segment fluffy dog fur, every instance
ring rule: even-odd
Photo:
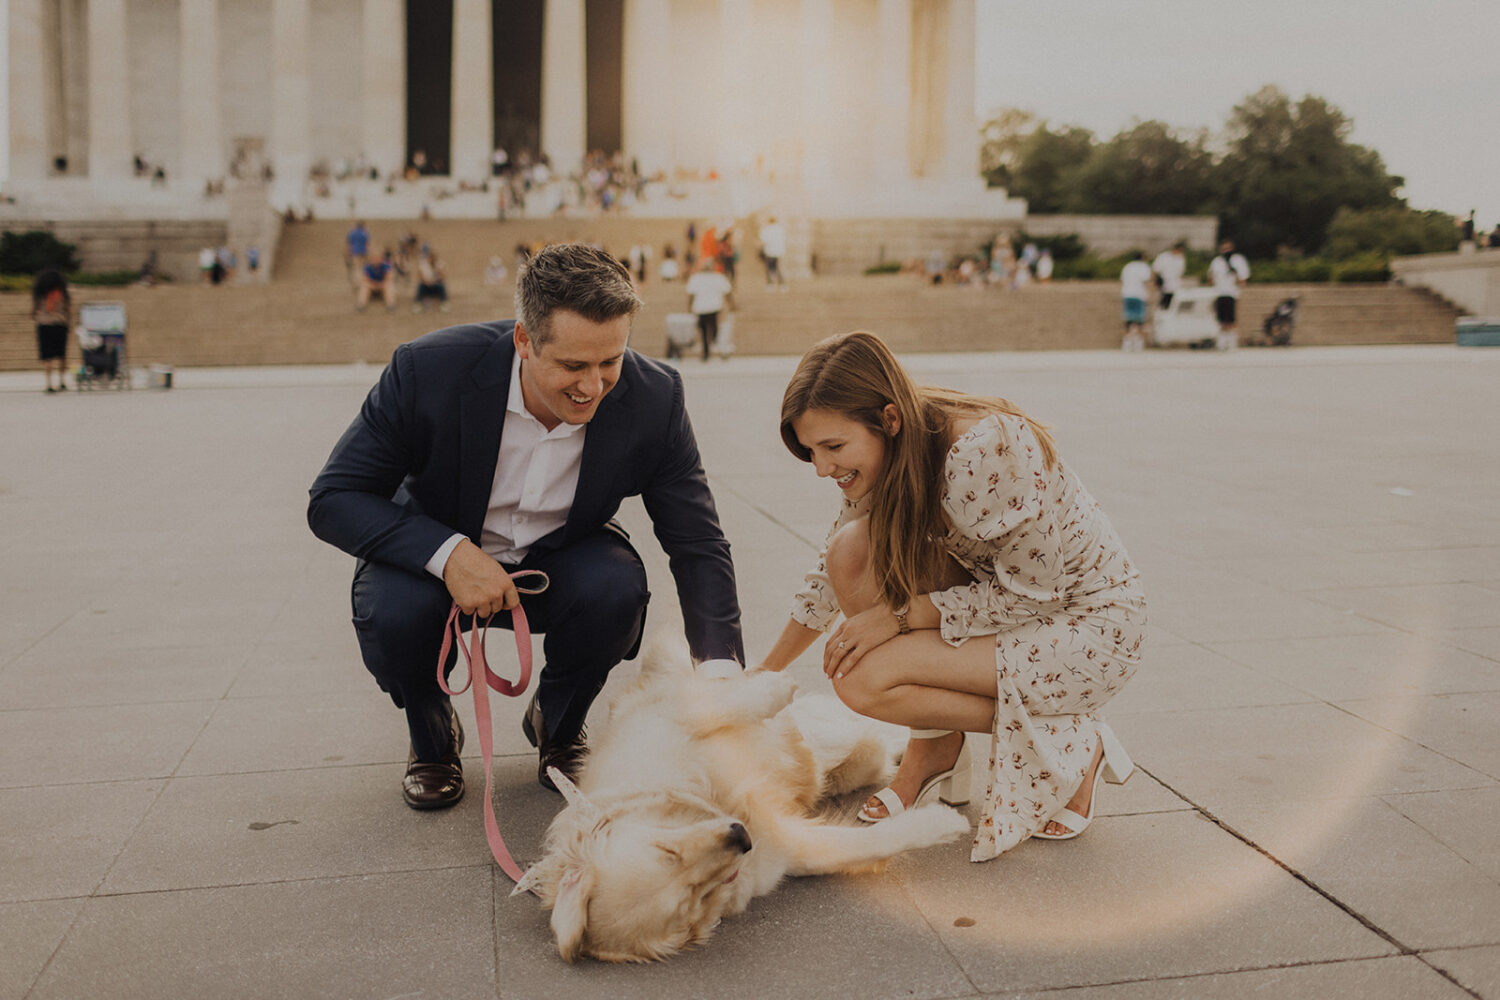
[[[757,673],[720,681],[696,676],[684,650],[655,647],[647,653],[638,682],[618,699],[599,734],[577,788],[554,770],[553,776],[568,801],[548,830],[545,855],[526,874],[515,892],[534,891],[550,911],[560,955],[570,962],[582,955],[619,963],[659,960],[707,939],[723,917],[743,912],[752,898],[770,892],[784,876],[869,871],[900,852],[953,840],[969,831],[968,820],[946,806],[924,806],[869,827],[838,826],[812,814],[821,799],[885,780],[894,754],[888,726],[855,716],[829,695],[793,699],[794,683],[782,673]]]

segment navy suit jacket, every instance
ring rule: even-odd
[[[478,545],[496,468],[514,357],[513,320],[445,328],[400,346],[312,486],[307,519],[316,536],[359,558],[390,564],[419,575],[440,544],[457,531]],[[532,544],[534,552],[560,547],[609,523],[626,497],[641,495],[676,582],[690,648],[696,657],[745,659],[733,567],[686,410],[679,373],[627,349],[618,382],[602,400],[587,428],[576,495],[565,525]]]

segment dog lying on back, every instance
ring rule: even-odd
[[[920,807],[868,827],[839,826],[812,815],[822,799],[886,780],[894,757],[888,726],[855,716],[830,695],[794,699],[792,679],[778,673],[755,673],[725,680],[696,676],[684,648],[670,654],[655,648],[647,653],[638,682],[615,702],[576,787],[557,771],[551,773],[567,802],[548,830],[545,856],[530,868],[514,892],[534,891],[550,912],[560,955],[570,962],[583,955],[617,963],[659,960],[708,939],[722,918],[742,912],[753,898],[771,891],[784,876],[870,871],[898,853],[955,839],[970,831],[966,817],[943,805]]]

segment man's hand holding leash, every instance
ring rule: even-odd
[[[520,596],[514,581],[501,564],[468,539],[464,539],[454,548],[445,565],[443,574],[444,582],[454,602],[464,614],[484,619],[502,611],[514,609],[520,602]]]

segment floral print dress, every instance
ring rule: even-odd
[[[1097,712],[1136,671],[1144,638],[1146,608],[1137,573],[1105,513],[1061,460],[1048,469],[1037,438],[1024,418],[993,413],[958,438],[946,455],[942,504],[948,523],[943,546],[973,577],[968,584],[928,595],[941,614],[941,637],[952,646],[987,636],[996,646],[997,709],[989,752],[989,772],[970,860],[988,861],[1040,830],[1075,794],[1099,744]],[[825,632],[840,614],[825,569],[826,546],[792,608],[793,620]],[[845,503],[830,534],[864,514],[858,503]]]

